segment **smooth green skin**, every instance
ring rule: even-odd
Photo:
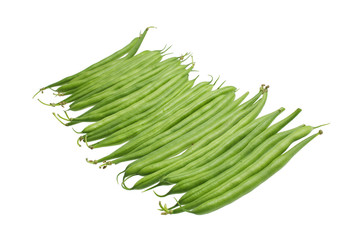
[[[97,104],[97,103],[102,102],[102,106],[108,104],[118,99],[126,96],[141,89],[142,88],[152,83],[156,78],[150,75],[150,77],[146,78],[147,76],[144,77],[144,75],[148,75],[150,74],[148,74],[141,75],[142,79],[146,79],[143,81],[131,81],[134,79],[129,79],[129,83],[121,87],[117,88],[116,84],[110,88],[105,91],[97,93],[85,99],[74,102],[69,106],[69,110],[74,111],[78,111]],[[164,64],[165,60],[163,63],[158,64],[158,68],[154,69],[155,74],[159,74],[167,68],[174,68],[173,64],[178,62],[174,57],[172,64],[168,64],[168,62],[166,62],[167,65]]]
[[[207,120],[214,116],[225,104],[229,104],[234,98],[234,93],[229,91],[221,92],[219,91],[215,96],[216,101],[209,101],[204,105],[202,105],[203,109],[196,108],[194,111],[185,111],[184,112],[182,108],[177,114],[177,116],[173,116],[166,121],[162,121],[152,127],[152,132],[147,131],[146,135],[142,134],[127,143],[114,152],[109,155],[105,157],[100,159],[99,162],[102,161],[116,158],[121,156],[123,158],[132,159],[142,157],[154,150],[161,147],[165,145],[174,139],[175,134],[168,134],[167,129],[171,128],[171,123],[176,124],[176,121],[181,123],[181,119],[176,118],[179,116],[185,116],[184,122],[190,123],[185,127],[176,132],[176,136],[180,136],[190,131],[198,126],[202,124]],[[151,141],[151,138],[155,138],[157,134],[161,134],[162,132],[166,132],[165,136],[157,141]],[[147,144],[142,148],[136,148],[141,144],[148,140],[151,142]],[[230,97],[223,98],[222,95],[228,95],[231,94]],[[203,115],[199,117],[197,113],[199,110]],[[220,97],[220,100],[216,99]],[[137,150],[135,151],[135,147]]]
[[[134,146],[133,151],[137,151],[145,146],[158,142],[163,141],[162,139],[170,133],[176,132],[181,129],[184,132],[190,131],[188,129],[196,126],[206,119],[204,114],[203,118],[202,116],[208,109],[207,105],[220,96],[227,93],[227,92],[231,92],[234,101],[234,93],[232,92],[232,88],[223,88],[203,95],[203,98],[200,98],[201,101],[197,102],[192,102],[186,107],[175,113],[170,117],[156,123],[149,128],[145,131],[135,140],[129,143],[131,147]],[[186,127],[192,122],[192,126]],[[196,122],[194,121],[198,118],[201,118]],[[200,110],[201,108],[206,110]],[[168,141],[172,141],[169,138]],[[216,112],[212,111],[214,114]],[[212,115],[207,116],[211,117]]]
[[[208,104],[197,110],[178,124],[167,130],[151,138],[147,141],[142,143],[132,151],[121,157],[134,158],[138,158],[144,156],[149,153],[153,150],[161,147],[181,136],[186,133],[189,132],[209,119],[213,116],[225,105],[224,103],[234,101],[234,95],[230,93],[224,96],[220,96],[212,101]]]
[[[143,33],[139,36],[138,40],[132,49],[130,50],[125,58],[127,59],[133,57],[136,53],[141,45],[141,44],[143,41],[149,29],[153,27],[147,27]]]
[[[193,85],[195,80],[191,80],[186,82],[168,96],[164,101],[161,101],[153,107],[146,111],[142,113],[138,114],[134,116],[129,119],[122,122],[116,126],[116,129],[112,129],[113,133],[106,137],[100,141],[91,145],[91,148],[96,148],[116,145],[121,144],[128,140],[130,140],[129,137],[134,137],[145,129],[149,126],[151,126],[151,122],[144,121],[150,118],[149,116],[152,116],[154,112],[161,109],[165,105],[174,98],[180,96],[188,91]],[[92,134],[92,133],[84,135],[84,137],[86,136],[88,142],[103,138],[105,132],[101,132],[98,134]]]
[[[229,169],[239,162],[239,159],[243,159],[248,154],[246,151],[242,151],[239,153],[235,155],[237,156],[232,155],[232,156],[225,159],[224,160],[223,164],[210,170],[204,171],[201,173],[188,178],[178,182],[165,196],[178,193],[183,193],[188,191],[199,186],[204,183],[217,176],[228,169]],[[282,132],[270,137],[273,141],[273,145],[277,143],[286,137],[300,128],[300,127],[293,129],[288,131]]]
[[[120,97],[116,100],[102,107],[95,110],[86,112],[80,116],[73,119],[73,121],[80,122],[89,122],[98,121],[118,112],[140,101],[146,97],[149,97],[155,95],[159,95],[159,91],[163,92],[170,88],[175,84],[179,76],[182,76],[188,72],[182,64],[178,66],[169,71],[165,71],[161,72],[151,77],[155,80],[150,80],[152,83],[145,86],[137,91],[133,92],[128,95],[124,97]]]
[[[84,70],[79,73],[67,78],[60,81],[54,86],[57,86],[62,85],[67,82],[71,82],[73,83],[78,81],[79,80],[79,76],[85,76],[86,77],[102,70],[103,69],[113,66],[114,61],[124,56],[125,55],[124,59],[128,59],[134,56],[141,45],[149,29],[150,28],[146,28],[144,32],[138,37],[134,39],[126,46],[122,49],[116,52],[102,60],[90,66]],[[48,86],[51,87],[53,86]]]
[[[212,212],[221,208],[231,203],[255,189],[258,186],[268,179],[277,172],[288,163],[293,156],[298,152],[306,145],[316,137],[322,133],[320,132],[307,138],[296,145],[285,153],[275,159],[263,169],[250,177],[244,180],[241,176],[237,176],[225,185],[230,185],[231,189],[228,191],[209,200],[189,211],[194,214],[206,214]],[[176,210],[175,213],[180,210]]]
[[[118,130],[103,140],[93,145],[93,147],[102,147],[115,145],[121,143],[124,134],[129,134],[129,132],[139,133],[146,129],[152,125],[160,121],[165,117],[171,116],[175,112],[193,101],[203,95],[203,93],[210,91],[212,87],[208,82],[203,82],[192,88],[187,88],[180,94],[178,94],[167,101],[162,101],[160,104],[146,112],[137,115],[127,121],[121,123],[117,126]],[[89,134],[87,140],[92,141],[93,137],[89,137],[94,134]],[[191,80],[193,81],[188,81],[193,84],[195,80]]]
[[[91,141],[103,138],[105,136],[107,136],[100,145],[104,144],[109,146],[117,143],[115,142],[121,142],[121,138],[120,134],[123,128],[130,128],[130,130],[135,131],[156,122],[161,120],[161,117],[166,115],[169,113],[171,114],[186,105],[194,99],[195,99],[201,96],[193,94],[198,93],[203,93],[200,91],[206,91],[207,88],[211,89],[211,86],[205,86],[210,84],[208,83],[202,83],[198,84],[200,88],[196,87],[188,89],[180,94],[174,94],[163,101],[160,102],[153,107],[145,111],[119,123],[110,130],[105,131],[100,131],[96,130],[86,134],[86,136],[89,138],[86,140]],[[193,83],[195,80],[188,81]],[[112,133],[109,135],[109,131]]]
[[[200,149],[209,144],[217,138],[225,131],[226,131],[227,127],[223,128],[219,127],[221,128],[215,129],[206,136],[207,137],[202,138],[198,141],[193,143],[182,155],[186,156],[186,155],[196,151]],[[241,111],[249,107],[254,107],[253,104],[262,96],[264,92],[262,88],[260,88],[260,91],[253,97],[244,103],[239,106],[236,111]],[[234,101],[239,103],[236,104],[239,105],[242,100],[241,98],[238,99]]]
[[[261,91],[252,98],[246,102],[240,105],[241,102],[247,97],[248,93],[249,92],[247,92],[237,99],[236,99],[232,105],[237,108],[236,110],[238,113],[245,109],[249,107],[261,96],[263,92]],[[193,142],[189,148],[183,153],[181,155],[170,159],[172,161],[177,161],[179,157],[180,158],[186,157],[188,155],[192,154],[193,151],[191,150],[196,150],[196,148],[193,148],[194,144],[198,147],[202,146],[202,144],[207,144],[208,140],[204,141],[205,140],[201,139],[198,141],[203,143],[201,144],[199,144],[195,142]],[[157,163],[152,163],[149,165],[154,166],[152,165],[157,165]],[[161,162],[165,162],[169,161],[169,159],[161,161]],[[228,124],[224,126],[225,130],[229,125]],[[136,164],[136,160],[135,162],[132,164]]]
[[[171,164],[176,163],[174,162],[182,161],[182,158],[187,157],[189,157],[187,156],[194,153],[190,151],[186,151],[186,152],[182,154],[179,156],[167,159],[158,163],[153,164],[142,169],[140,170],[146,172],[145,174],[139,172],[139,174],[144,175],[152,173],[164,168]],[[244,100],[249,93],[250,92],[247,92],[244,94],[239,98],[235,101],[239,104]]]
[[[233,166],[205,183],[197,187],[190,190],[179,199],[179,204],[185,204],[185,209],[191,209],[214,197],[218,196],[228,190],[224,188],[220,189],[218,186],[229,181],[232,177],[236,176],[249,177],[262,169],[274,159],[280,155],[295,141],[308,135],[314,128],[310,126],[304,126],[293,132],[279,142],[274,142],[281,133],[277,134],[266,140],[248,155]]]
[[[183,121],[175,125],[175,126],[168,130],[170,134],[180,130],[184,132],[183,130],[188,126],[190,126],[186,124],[189,124],[194,120],[190,119],[189,120]],[[141,141],[137,148],[136,148],[132,151],[137,151],[143,147],[145,145],[149,145],[156,142],[157,141],[161,141],[161,140],[167,133],[164,133],[165,135],[161,134],[158,135],[151,138],[150,139],[151,142],[149,143],[145,141]],[[244,115],[241,117],[246,117],[244,116],[248,115],[246,114],[252,110],[250,108],[245,111],[244,110]],[[202,114],[200,112],[200,114],[196,112],[192,114],[192,116],[197,115],[200,119]],[[175,138],[179,136],[177,135],[173,136],[175,137]],[[166,122],[169,122],[167,119]],[[240,121],[240,119],[237,120]],[[163,125],[165,124],[164,122]]]
[[[123,64],[121,68],[117,68],[117,71],[112,73],[108,75],[102,75],[95,79],[97,80],[84,85],[74,93],[63,101],[64,102],[69,103],[78,100],[83,99],[96,93],[103,91],[122,81],[125,85],[128,77],[137,74],[144,74],[143,69],[148,69],[150,72],[154,67],[147,68],[147,66],[153,66],[160,61],[162,57],[161,54],[157,54],[153,50],[152,54],[148,54],[148,57],[143,59],[140,61],[135,61],[135,64],[128,63],[134,59],[130,59],[127,64]]]
[[[228,104],[212,118],[208,120],[199,127],[189,132],[188,133],[158,149],[155,150],[149,154],[135,161],[137,165],[132,169],[136,171],[136,167],[140,169],[146,165],[161,161],[170,156],[175,155],[181,152],[195,142],[207,135],[207,133],[220,126],[220,125],[227,124],[226,120],[227,120],[232,116],[238,114],[231,111],[237,106],[234,104]],[[122,158],[117,159],[113,160],[109,164],[116,164],[125,160]],[[128,164],[127,169],[131,168],[133,164]]]
[[[139,171],[138,175],[147,175],[136,182],[131,189],[143,189],[152,185],[159,181],[163,177],[172,172],[176,170],[186,166],[190,163],[196,161],[200,161],[205,158],[205,159],[210,158],[215,158],[223,153],[226,149],[217,148],[209,150],[206,147],[200,151],[196,151],[195,153],[188,156],[184,158],[179,161],[177,160],[171,163],[167,162],[161,168],[156,171],[150,171],[146,169],[150,168],[152,170],[150,166],[144,168]],[[259,125],[264,125],[263,122],[269,122],[268,125],[272,122],[271,121],[281,112],[277,111],[273,114],[269,115],[265,118],[263,117],[254,121],[250,124],[241,130],[242,131],[237,132],[235,138],[241,139]],[[272,115],[276,115],[273,118]],[[227,151],[233,151],[231,149]]]
[[[270,114],[262,121],[249,131],[247,135],[243,135],[241,138],[231,137],[228,141],[229,147],[224,150],[220,149],[218,154],[212,154],[212,151],[206,154],[201,157],[203,164],[192,167],[185,168],[181,171],[176,174],[165,176],[161,179],[159,185],[167,185],[171,184],[176,183],[165,196],[171,194],[178,193],[182,193],[201,184],[212,177],[222,172],[223,171],[216,171],[219,173],[211,174],[220,168],[224,168],[224,162],[228,159],[235,155],[239,155],[251,140],[253,139],[267,128],[271,123],[282,111],[282,108]],[[200,174],[207,170],[211,170],[206,174]]]
[[[209,127],[210,129],[206,135],[200,135],[196,132],[197,128],[188,133],[189,138],[195,138],[195,140],[190,140],[190,144],[186,147],[182,146],[184,148],[181,150],[187,150],[180,156],[185,157],[201,146],[205,146],[215,139],[220,134],[233,126],[239,120],[245,115],[254,109],[258,103],[251,106],[263,93],[262,89],[260,92],[251,99],[244,103],[239,106],[238,105],[244,100],[240,98],[236,100],[229,106],[230,110],[224,109],[227,111],[220,116],[218,121],[223,121],[225,117],[228,120],[220,123],[216,122],[216,116],[215,118],[215,122],[210,121]],[[131,168],[136,168],[140,161],[140,168],[136,171],[138,171],[147,166],[155,163],[153,161],[149,161],[149,163],[145,163],[138,160],[127,166],[124,176],[124,180],[127,176],[131,176],[137,174],[137,172],[132,172]],[[166,160],[164,159],[173,155],[171,154],[166,157],[155,162],[160,162]],[[199,132],[202,133],[204,127],[201,125],[199,128]],[[114,161],[123,160],[123,157]],[[189,140],[190,139],[184,139],[185,143]],[[184,143],[180,141],[180,146]],[[213,124],[217,124],[214,128]],[[212,132],[216,132],[215,136]],[[197,148],[193,148],[195,144]]]
[[[142,158],[128,165],[125,172],[124,177],[131,176],[137,174],[140,169],[151,164],[162,161],[168,157],[175,155],[185,150],[190,146],[198,141],[203,138],[207,138],[210,133],[216,130],[221,129],[225,131],[235,124],[238,120],[238,119],[242,118],[243,112],[242,110],[237,109],[233,111],[234,107],[233,103],[228,105],[224,107],[220,112],[211,119],[208,120],[203,124],[173,141]],[[120,158],[111,162],[116,163],[124,160]]]
[[[214,140],[211,141],[206,145],[202,148],[200,150],[205,148],[207,151],[211,151],[211,149],[216,149],[217,145],[222,147],[222,151],[226,151],[232,145],[240,139],[236,139],[236,133],[245,127],[250,123],[253,122],[260,113],[264,106],[266,102],[267,98],[267,92],[265,92],[263,98],[259,102],[255,103],[252,107],[245,110],[244,118],[240,119],[229,129],[225,131],[218,129],[211,134],[215,134]],[[206,157],[202,157],[190,163],[184,167],[173,172],[172,174],[177,174],[185,172],[190,169],[196,168],[201,166],[205,164],[210,160]],[[214,154],[211,156],[216,157],[216,155]],[[283,111],[283,109],[280,110]]]
[[[124,155],[132,151],[142,143],[152,138],[175,125],[188,116],[194,113],[198,109],[206,104],[216,97],[230,92],[234,92],[234,87],[226,87],[217,91],[211,92],[204,97],[199,100],[192,103],[186,107],[180,110],[170,117],[159,122],[150,127],[133,139],[112,153],[98,160],[99,162],[116,158]],[[162,143],[164,140],[162,138]]]
[[[157,108],[157,105],[161,104],[161,102],[166,102],[171,98],[176,97],[175,93],[179,91],[177,90],[182,87],[188,81],[188,76],[179,76],[175,77],[177,81],[174,83],[173,87],[169,89],[159,96],[152,99],[150,98],[153,97],[149,95],[144,98],[136,103],[106,118],[112,117],[116,114],[116,118],[112,120],[114,121],[109,121],[106,125],[96,128],[97,132],[92,132],[95,134],[101,133],[101,137],[106,137],[110,135],[119,130],[118,124],[131,118],[139,114],[143,113],[152,108]],[[95,135],[98,137],[100,135]],[[90,136],[92,135],[90,132]],[[97,122],[98,123],[101,121]]]
[[[146,74],[139,74],[131,75],[127,77],[125,82],[119,82],[114,85],[106,91],[119,91],[117,90],[125,91],[132,88],[135,85],[142,82],[148,82],[152,80],[159,80],[154,77],[154,76],[158,71],[159,69],[156,68],[160,68],[160,70],[164,70],[171,69],[178,66],[180,63],[179,59],[175,60],[175,63],[171,63],[177,58],[173,58],[162,61],[155,66],[155,65],[148,67],[153,69],[153,71],[149,71],[147,70]],[[109,96],[104,99],[101,101],[95,104],[96,105],[87,112],[91,112],[105,106],[110,103],[118,99],[116,95],[112,96]],[[81,101],[84,100],[86,101],[89,98],[84,98],[86,99],[80,99]],[[133,79],[130,82],[129,79]],[[187,66],[189,65],[184,65]]]
[[[124,65],[128,65],[130,66],[140,61],[143,62],[147,59],[156,56],[161,55],[161,52],[157,50],[153,51],[146,50],[141,53],[135,57],[128,59],[121,58],[113,61],[95,72],[90,72],[77,77],[73,80],[68,83],[63,85],[56,90],[64,94],[72,93],[72,94],[85,88],[84,84],[92,85],[98,81],[110,76],[117,72],[125,70]]]
[[[92,73],[104,67],[109,63],[116,59],[121,57],[128,53],[134,46],[138,40],[138,37],[132,40],[128,45],[107,57],[79,72],[71,76],[69,76],[63,79],[49,85],[45,87],[46,88],[44,89],[53,87],[60,86],[67,83],[71,81],[75,81],[75,78],[84,74],[86,74],[90,72]]]
[[[166,175],[185,166],[183,162],[192,161],[196,161],[205,157],[208,159],[215,158],[215,156],[219,154],[218,151],[225,150],[221,145],[214,148],[210,146],[210,144],[202,148],[197,151],[192,152],[189,154],[183,154],[176,157],[167,159],[158,163],[153,164],[149,166],[147,166],[140,170],[138,174],[143,176],[155,173],[156,179],[159,174],[157,171],[161,171],[161,177],[165,176],[164,173],[164,169],[171,166],[171,171],[166,171]],[[231,137],[240,139],[247,135],[263,121],[265,121],[265,117],[271,117],[269,116],[264,116],[250,123],[245,127],[239,131],[235,133],[235,135]],[[179,166],[178,163],[182,163]],[[157,178],[156,182],[159,180]]]
[[[135,135],[134,138],[129,141],[130,145],[131,144],[138,139],[140,135],[141,135],[149,129],[161,122],[163,121],[156,119],[155,118],[153,122],[151,118],[147,118],[142,121],[139,122],[139,124],[135,124],[131,126],[122,129],[113,134],[107,138],[94,145],[94,146],[99,147],[119,144],[122,140],[123,136],[131,135]],[[154,138],[151,138],[146,141],[144,139],[144,144],[140,141],[139,145],[135,143],[135,148],[138,150],[144,148],[142,147],[147,146],[150,144],[147,142],[156,142]],[[160,127],[163,127],[162,133],[159,129],[155,129],[158,133],[157,137],[155,134],[156,139],[159,135],[165,136],[164,134],[167,130],[166,131],[166,126],[165,124]],[[132,151],[127,148],[126,151]],[[200,113],[200,109],[197,111]],[[187,119],[190,118],[188,115]]]
[[[297,109],[291,114],[282,120],[268,128],[267,127],[266,122],[259,126],[241,141],[236,144],[233,148],[233,152],[228,152],[220,157],[214,161],[198,168],[188,170],[186,173],[184,173],[169,175],[161,181],[172,183],[178,183],[184,180],[189,180],[186,182],[193,182],[197,178],[199,179],[195,181],[201,181],[208,180],[214,176],[216,176],[230,167],[234,165],[238,161],[236,160],[244,157],[250,153],[266,139],[267,139],[275,134],[279,131],[295,118],[301,111],[301,109]],[[234,160],[232,157],[236,154],[234,153],[238,153]],[[296,128],[291,130],[291,131],[295,131]],[[266,126],[266,130],[265,131],[264,126]],[[288,131],[290,134],[290,130]]]
[[[103,119],[84,128],[82,132],[87,133],[95,130],[96,129],[103,129],[100,131],[104,131],[116,125],[120,122],[144,111],[145,111],[161,100],[164,100],[169,93],[175,90],[179,83],[184,83],[188,78],[188,72],[192,71],[190,69],[175,77],[150,94],[143,98],[139,101],[132,105],[116,113],[104,118]]]

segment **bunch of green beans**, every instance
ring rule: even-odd
[[[190,79],[194,66],[191,55],[187,53],[179,57],[166,57],[169,47],[158,50],[147,50],[137,53],[150,27],[123,48],[100,61],[75,74],[41,88],[37,94],[47,89],[55,91],[54,95],[65,98],[53,103],[41,103],[53,107],[59,106],[68,107],[64,116],[52,113],[64,126],[71,126],[81,123],[90,123],[79,133],[78,146],[82,140],[91,149],[110,146],[119,146],[116,150],[97,160],[86,160],[93,164],[101,163],[100,168],[132,160],[118,175],[123,174],[121,185],[124,189],[146,191],[161,186],[172,185],[168,192],[161,195],[153,191],[159,198],[175,194],[183,194],[171,208],[158,202],[163,215],[185,212],[196,214],[206,214],[223,207],[251,191],[278,171],[303,147],[323,131],[306,137],[315,128],[304,124],[288,130],[282,131],[302,110],[298,109],[280,121],[272,123],[286,109],[282,107],[265,115],[259,116],[268,98],[268,86],[262,85],[258,93],[244,103],[249,91],[236,98],[237,89],[231,86],[215,87],[218,81],[196,82],[198,78]],[[130,188],[126,182],[134,176],[141,176]],[[68,116],[85,109],[83,113],[73,117]],[[292,149],[291,145],[301,139]]]

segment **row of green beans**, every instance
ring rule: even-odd
[[[185,212],[196,214],[206,214],[225,206],[251,191],[282,168],[297,152],[318,135],[322,134],[321,130],[307,138],[316,127],[305,125],[282,131],[302,110],[298,109],[280,121],[272,123],[286,109],[282,107],[265,115],[260,116],[268,97],[268,86],[262,85],[258,93],[245,102],[249,91],[236,98],[238,89],[232,86],[216,87],[217,81],[197,82],[198,76],[191,80],[190,76],[194,68],[194,63],[191,55],[187,53],[179,57],[166,57],[169,48],[158,50],[147,50],[137,53],[149,29],[147,29],[123,48],[100,61],[75,74],[41,88],[38,93],[50,89],[64,99],[51,103],[39,102],[52,107],[60,106],[66,107],[65,116],[52,113],[64,126],[71,126],[81,123],[89,124],[79,132],[78,145],[83,141],[90,149],[112,146],[119,146],[116,150],[101,158],[87,161],[93,164],[100,164],[100,168],[131,161],[117,177],[123,174],[121,185],[124,189],[146,191],[162,186],[171,186],[167,193],[161,195],[154,191],[159,198],[175,194],[183,194],[171,208],[158,202],[163,215]],[[136,176],[140,178],[130,187],[126,181]]]

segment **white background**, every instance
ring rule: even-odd
[[[360,181],[359,135],[360,25],[360,1],[177,1],[77,1],[4,1],[0,4],[1,40],[1,112],[0,225],[0,239],[220,239],[360,239],[359,185]],[[85,156],[94,159],[111,151],[111,149],[90,150],[76,146],[77,135],[57,122],[51,114],[55,109],[42,105],[30,98],[39,88],[76,72],[121,48],[148,26],[158,27],[149,31],[141,49],[160,49],[166,44],[173,45],[172,52],[179,54],[192,51],[202,81],[209,80],[208,74],[221,77],[226,83],[240,88],[240,94],[249,91],[254,95],[262,82],[270,85],[268,102],[262,113],[267,113],[282,106],[287,109],[282,117],[299,107],[304,110],[288,127],[292,127],[303,123],[313,125],[331,122],[329,126],[323,127],[324,133],[305,148],[282,170],[254,191],[232,204],[211,214],[200,216],[188,214],[161,216],[157,210],[158,198],[150,192],[126,191],[116,184],[115,176],[125,165],[112,166],[103,171],[85,162]],[[40,98],[49,102],[52,94],[46,91]],[[173,203],[173,198],[166,198],[164,202]]]

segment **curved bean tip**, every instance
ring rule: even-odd
[[[320,129],[318,133],[320,134],[318,135],[321,135],[323,134],[323,131],[321,130]]]

